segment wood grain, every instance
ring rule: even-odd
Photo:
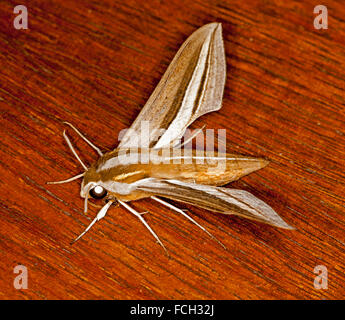
[[[0,298],[5,299],[342,299],[345,293],[344,241],[345,213],[344,203],[345,131],[344,67],[345,7],[341,1],[323,1],[329,12],[329,29],[316,31],[313,26],[315,1],[219,1],[213,0],[171,1],[84,1],[32,0],[20,2],[29,9],[29,30],[16,30],[13,26],[15,1],[0,1],[0,111],[1,115],[0,168]],[[130,125],[152,92],[180,45],[198,27],[213,21],[222,22],[228,69],[223,108],[198,120],[193,127],[226,128],[228,151],[271,159],[271,165],[230,185],[249,191],[269,204],[296,230],[287,231],[235,217],[229,217],[184,205],[195,219],[211,231],[228,247],[226,251],[185,219],[149,200],[138,201],[132,205],[139,211],[150,211],[144,216],[164,242],[171,254],[168,258],[137,219],[121,208],[115,208],[78,243],[72,246],[68,243],[79,234],[95,215],[96,207],[84,216],[79,182],[57,186],[45,185],[46,181],[64,179],[82,171],[61,137],[65,120],[74,124],[103,150],[109,150],[116,146],[119,131]],[[29,287],[25,290],[15,290],[13,267],[23,263],[29,270]],[[329,275],[328,290],[316,290],[313,285],[316,265],[326,265]],[[71,133],[72,139],[84,160],[90,163],[98,157],[81,139]]]

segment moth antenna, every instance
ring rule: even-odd
[[[199,133],[203,131],[203,129],[207,126],[205,125],[204,124],[202,128],[198,129],[186,140],[182,143],[178,144],[172,147],[175,148],[179,148],[183,146],[189,142],[196,137]]]
[[[65,121],[62,123],[66,124],[72,128],[82,139],[86,142],[101,156],[103,156],[103,154],[101,150],[85,137],[78,129],[74,127],[71,123]]]
[[[139,218],[139,219],[145,226],[147,228],[157,241],[163,248],[168,255],[168,252],[166,248],[157,235],[148,224],[144,219],[141,214],[134,209],[132,208],[124,202],[120,200],[118,200],[119,203],[129,211]]]
[[[82,233],[74,240],[70,243],[72,244],[79,240],[80,238],[86,234],[95,223],[103,218],[106,214],[109,208],[113,202],[114,201],[108,201],[102,208],[98,213],[94,219]]]
[[[227,247],[220,241],[202,226],[192,218],[188,215],[182,210],[163,200],[154,196],[151,196],[152,199],[162,204],[171,209],[172,209],[181,214],[192,222],[205,232],[212,238],[216,241],[226,250],[227,250]]]
[[[61,184],[70,182],[78,179],[84,176],[85,173],[80,174],[78,175],[65,180],[50,182],[45,182],[48,184]]]
[[[64,130],[63,133],[63,135],[70,149],[74,155],[83,167],[85,170],[86,171],[88,170],[87,166],[83,163],[77,154],[70,140],[66,134],[66,130]]]

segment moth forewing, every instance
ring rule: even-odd
[[[162,78],[138,116],[122,139],[117,148],[138,147],[137,138],[142,132],[143,123],[149,123],[149,130],[144,142],[146,147],[166,147],[175,140],[180,139],[188,126],[199,117],[209,112],[219,110],[221,106],[226,74],[225,52],[222,37],[222,28],[220,23],[210,23],[197,30],[186,40],[178,51]],[[165,133],[160,137],[160,129],[166,129]]]
[[[266,223],[278,227],[288,229],[292,229],[270,206],[247,191],[220,187],[185,182],[178,180],[166,180],[152,179],[149,181],[144,181],[137,186],[138,190],[170,199],[187,203],[209,210],[226,214],[231,214]]]

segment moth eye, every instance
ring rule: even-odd
[[[89,193],[91,197],[92,197],[96,199],[100,199],[104,198],[107,194],[107,193],[106,189],[101,186],[95,186],[95,187],[91,189]]]

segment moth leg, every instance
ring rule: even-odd
[[[97,153],[101,156],[103,156],[103,154],[101,150],[90,141],[77,129],[70,123],[68,122],[64,122],[62,123],[66,124],[72,128],[80,137],[90,145],[93,149],[97,151]]]
[[[85,173],[80,174],[78,175],[65,180],[57,181],[49,182],[45,182],[48,184],[61,184],[70,182],[78,179],[84,176]]]
[[[110,201],[106,204],[106,205],[102,207],[102,208],[98,213],[94,219],[82,233],[74,240],[70,243],[72,244],[79,240],[82,236],[86,234],[91,227],[98,221],[102,219],[106,214],[109,208],[112,204],[114,202]]]
[[[95,204],[88,200],[88,204],[92,206],[93,207],[100,208],[103,206]]]
[[[154,196],[151,196],[152,199],[179,213],[181,214],[192,222],[205,232],[212,238],[216,241],[225,249],[227,249],[227,247],[214,236],[202,226],[192,218],[188,215],[182,210],[163,200]]]
[[[132,208],[124,202],[120,200],[118,200],[119,203],[129,211],[135,215],[141,221],[154,237],[157,241],[163,248],[166,252],[167,254],[167,250],[157,235],[143,218],[141,213],[137,212],[136,210]]]
[[[86,172],[88,169],[86,165],[85,165],[79,157],[74,148],[70,140],[66,134],[66,132],[64,129],[63,134],[64,138],[70,149],[76,158],[78,160],[85,170]]]

